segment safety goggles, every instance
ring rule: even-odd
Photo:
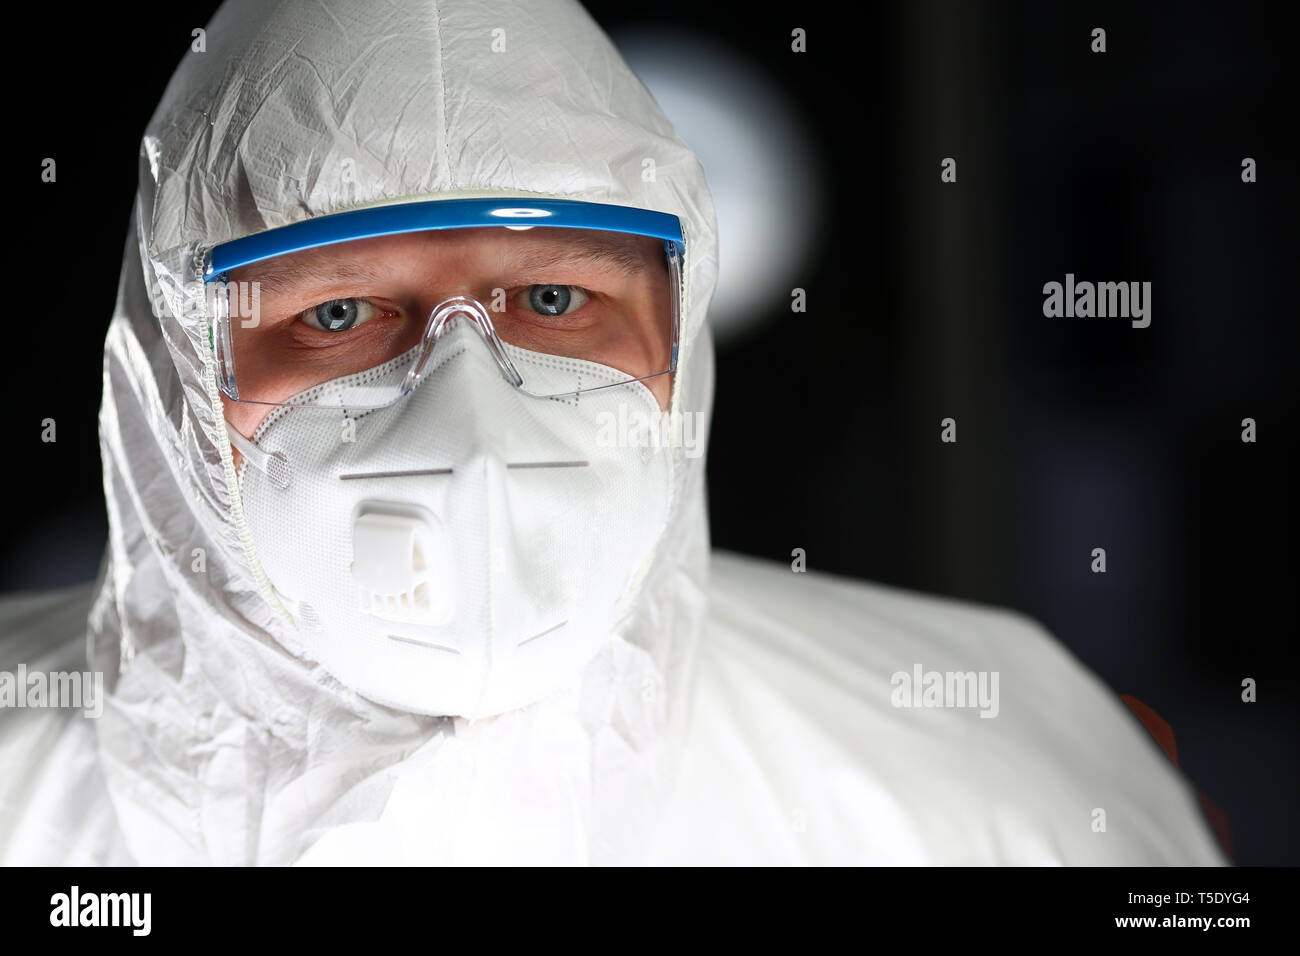
[[[228,398],[240,402],[370,409],[388,406],[412,390],[466,341],[448,333],[463,325],[472,330],[495,357],[504,377],[527,395],[556,398],[670,374],[676,370],[685,242],[678,217],[656,211],[568,200],[455,199],[382,206],[314,218],[215,246],[203,255],[219,387]]]

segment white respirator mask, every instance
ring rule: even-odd
[[[523,393],[502,375],[502,363],[470,315],[450,321],[416,388],[394,405],[360,413],[294,404],[277,406],[248,440],[227,424],[232,444],[244,454],[239,476],[243,512],[256,557],[297,627],[302,650],[346,686],[383,705],[426,715],[485,717],[528,705],[564,687],[612,636],[628,609],[668,517],[673,457],[635,433],[610,441],[610,422],[655,422],[662,412],[646,385],[604,365],[497,344],[524,376],[562,393],[570,382],[609,382],[611,386],[543,399]],[[335,379],[312,389],[325,403],[393,370],[382,368]],[[416,360],[410,352],[390,362],[399,371]]]

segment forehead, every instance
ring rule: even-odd
[[[232,270],[231,278],[273,284],[317,277],[342,278],[372,278],[378,273],[396,274],[411,268],[480,268],[543,269],[569,265],[636,275],[665,264],[663,241],[652,237],[587,229],[536,227],[524,230],[501,227],[484,227],[416,232],[354,240],[292,253]]]

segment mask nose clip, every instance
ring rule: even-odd
[[[523,378],[509,358],[487,311],[479,301],[469,296],[454,296],[438,304],[432,311],[421,344],[421,353],[417,362],[408,372],[402,384],[402,395],[408,395],[422,376],[437,343],[447,332],[453,319],[464,315],[479,334],[502,370],[503,375],[515,388],[522,388]]]

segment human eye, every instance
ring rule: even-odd
[[[554,318],[572,314],[588,302],[589,296],[585,290],[577,286],[557,284],[534,284],[527,288],[521,298],[528,308],[538,315]]]
[[[296,317],[311,329],[330,333],[347,331],[384,314],[383,310],[366,300],[354,298],[345,298],[326,301],[304,311]]]

